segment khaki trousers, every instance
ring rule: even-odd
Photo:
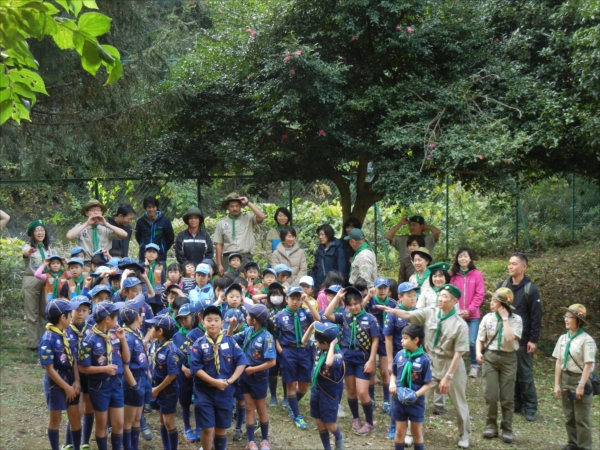
[[[568,444],[578,448],[578,450],[592,450],[592,434],[591,407],[593,403],[593,395],[583,395],[581,399],[572,401],[568,400],[569,394],[575,392],[582,375],[569,372],[563,371],[561,379],[562,401],[563,411],[566,420],[565,425],[568,437]]]
[[[35,349],[38,347],[40,339],[45,330],[46,321],[45,314],[45,310],[46,302],[44,288],[44,282],[30,275],[23,276],[23,287],[24,307],[26,319],[26,323],[28,343],[28,348]]]
[[[498,405],[496,404],[500,401],[502,416],[501,425],[501,430],[512,431],[512,421],[514,410],[514,390],[517,373],[517,357],[515,352],[494,351],[490,350],[485,353],[482,373],[484,388],[484,393],[487,409],[486,430],[492,430],[497,432]]]

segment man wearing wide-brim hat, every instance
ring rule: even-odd
[[[400,256],[399,258],[401,262],[407,253],[407,240],[410,235],[423,237],[425,241],[425,246],[431,255],[433,255],[436,244],[441,234],[441,230],[431,225],[425,223],[425,219],[419,215],[415,215],[411,216],[406,216],[396,225],[385,234],[385,238],[390,242],[391,246],[398,250]],[[399,229],[408,224],[409,228],[409,234],[405,235],[396,235]],[[430,234],[423,234],[424,231],[430,231]]]
[[[208,233],[201,227],[204,220],[204,216],[199,208],[195,207],[189,207],[182,216],[184,223],[189,227],[178,234],[175,245],[176,256],[178,263],[183,264],[187,261],[192,261],[195,267],[205,259],[213,260],[214,254],[213,243]]]
[[[108,249],[111,245],[111,241],[123,239],[127,238],[127,232],[115,226],[108,223],[103,216],[106,211],[106,206],[97,200],[91,199],[81,208],[81,214],[87,217],[86,221],[78,224],[66,233],[66,237],[70,240],[77,240],[77,245],[83,248],[85,255],[84,261],[87,265],[91,262],[92,254],[100,249]]]
[[[242,256],[242,265],[251,260],[255,246],[254,227],[264,221],[265,217],[265,213],[255,205],[249,201],[247,197],[243,197],[236,193],[231,193],[221,203],[222,207],[229,213],[218,221],[213,238],[216,249],[215,254],[217,269],[221,276],[227,270],[228,266],[227,258],[230,253],[240,253]],[[242,207],[248,206],[254,214],[247,212],[242,212]]]

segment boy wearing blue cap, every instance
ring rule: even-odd
[[[222,333],[223,320],[221,310],[213,304],[204,309],[202,323],[206,330],[206,334],[195,342],[192,347],[190,369],[194,376],[194,386],[195,408],[201,420],[200,424],[202,428],[201,437],[202,448],[211,449],[214,443],[215,450],[225,450],[227,441],[226,433],[231,424],[233,406],[234,390],[233,384],[243,372],[248,362],[242,350],[237,344],[233,338]]]
[[[112,428],[111,439],[112,450],[120,450],[122,445],[124,394],[124,364],[128,364],[130,359],[129,349],[125,336],[125,331],[117,325],[117,320],[120,310],[124,304],[114,304],[106,300],[97,304],[93,316],[95,323],[91,333],[84,337],[79,349],[79,364],[80,372],[86,374],[89,380],[89,394],[94,412],[96,425],[95,429],[97,446],[99,450],[108,450],[106,434],[109,414]]]
[[[247,321],[248,326],[243,332],[236,334],[234,338],[245,354],[248,364],[237,383],[245,401],[246,419],[246,430],[248,441],[247,450],[258,450],[255,440],[255,418],[254,411],[257,410],[260,422],[262,440],[260,444],[260,450],[270,450],[270,444],[268,439],[269,425],[269,419],[267,411],[266,398],[268,389],[269,369],[276,365],[276,353],[273,335],[267,329],[269,315],[267,306],[260,304],[249,307]],[[235,323],[234,320],[230,327],[229,336]]]
[[[382,408],[383,412],[388,413],[390,409],[389,384],[389,376],[388,361],[393,359],[393,355],[389,355],[389,360],[385,345],[382,345],[385,341],[383,330],[387,313],[376,308],[376,305],[383,305],[395,308],[398,303],[394,300],[389,298],[388,295],[389,282],[387,278],[383,277],[377,277],[374,282],[374,287],[369,290],[367,295],[363,301],[363,306],[367,312],[376,318],[379,326],[380,334],[379,342],[382,343],[378,347],[379,365],[383,395],[384,398]],[[375,381],[375,373],[372,373],[370,381],[369,392],[374,404],[375,395],[374,391]]]
[[[78,307],[78,303],[70,302],[65,299],[52,300],[46,305],[45,314],[49,322],[39,344],[39,360],[41,365],[45,370],[44,389],[49,415],[47,433],[50,444],[52,450],[59,450],[59,429],[62,415],[62,411],[67,411],[69,422],[73,425],[70,431],[74,450],[79,450],[81,441],[81,416],[79,410],[79,403],[80,383],[77,362],[77,348],[72,347],[65,332],[71,321],[72,311]]]
[[[152,287],[148,282],[148,278],[145,278],[147,289],[146,293],[143,292],[142,287],[142,281],[136,277],[128,276],[122,282],[121,297],[127,302],[134,300],[141,305],[139,311],[141,318],[140,333],[146,337],[146,342],[149,342],[146,320],[154,318],[154,314],[151,305],[148,304],[148,292],[152,293]],[[124,273],[128,271],[127,269]]]
[[[286,384],[287,391],[288,409],[289,414],[299,429],[306,429],[307,426],[299,410],[299,402],[307,393],[312,373],[312,364],[307,362],[312,360],[310,349],[302,343],[302,337],[312,322],[321,320],[319,314],[311,303],[307,303],[308,309],[300,306],[308,299],[300,286],[290,286],[287,293],[287,307],[274,318],[276,346],[281,362],[282,382]]]
[[[85,261],[85,252],[83,248],[78,246],[71,248],[70,256],[72,260],[74,258],[80,259],[83,261]],[[84,277],[88,277],[91,273],[92,272],[91,267],[85,265],[85,262],[82,270],[82,274]]]
[[[341,400],[344,384],[345,366],[342,353],[338,344],[339,327],[331,322],[324,324],[315,321],[303,336],[303,342],[307,344],[310,339],[313,328],[315,341],[318,348],[316,356],[315,366],[312,376],[310,407],[310,416],[315,418],[324,450],[331,450],[329,433],[333,433],[335,440],[335,450],[344,450],[343,436],[337,423],[338,406]]]
[[[262,273],[262,287],[258,291],[256,285],[254,289],[255,294],[252,295],[252,300],[255,302],[263,302],[267,297],[270,285],[277,282],[277,273],[274,269],[270,268],[266,268]]]
[[[293,274],[293,270],[286,265],[284,264],[278,264],[274,267],[275,273],[276,271],[277,282],[287,287],[289,287],[287,281],[291,276]]]
[[[178,386],[176,377],[179,372],[180,354],[173,343],[172,338],[176,330],[176,323],[170,315],[162,315],[146,321],[147,325],[153,325],[150,329],[151,338],[156,340],[151,357],[152,399],[150,404],[152,409],[159,410],[160,431],[163,447],[172,450],[178,450],[178,436],[174,418],[177,407],[178,395]]]
[[[196,285],[188,294],[190,301],[193,304],[200,302],[207,302],[211,304],[215,301],[215,296],[213,288],[210,283],[211,267],[207,264],[200,263],[196,268],[195,275]]]
[[[239,253],[234,252],[229,254],[227,258],[228,260],[228,267],[225,273],[233,273],[238,277],[242,272],[241,265],[243,256]]]
[[[84,264],[83,260],[76,258],[71,258],[67,263],[67,269],[71,276],[62,286],[59,293],[61,298],[72,298],[81,295],[84,287],[85,277],[82,272]]]

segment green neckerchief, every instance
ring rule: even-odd
[[[501,316],[496,312],[495,311],[495,316],[497,320],[499,323],[497,337],[497,350],[499,351],[501,350],[501,346],[503,330],[503,320]]]
[[[154,269],[158,264],[159,263],[155,260],[149,265],[147,273],[149,273],[148,274],[149,279],[151,275],[152,279],[152,280],[149,281],[154,285]]]
[[[92,235],[93,247],[93,251],[96,252],[99,248],[99,238],[97,229],[98,225],[99,224],[93,224],[92,227]]]
[[[64,269],[60,269],[57,273],[53,272],[50,270],[48,270],[48,274],[53,277],[53,291],[52,293],[53,299],[59,298],[59,286],[60,278],[64,273]]]
[[[465,269],[467,270],[459,269],[460,273],[464,276],[468,274],[470,271],[470,269],[469,268]]]
[[[411,311],[414,309],[412,308],[408,308],[403,305],[402,302],[399,302],[398,304],[398,308],[403,310],[406,311]]]
[[[456,314],[456,309],[452,307],[451,311],[446,314],[442,315],[442,310],[440,309],[439,308],[437,316],[438,320],[438,323],[437,323],[435,335],[434,342],[433,346],[436,347],[438,343],[441,329],[442,322],[444,321],[455,314]]]
[[[358,254],[364,250],[370,250],[371,248],[367,242],[365,242],[357,248],[352,260],[353,263]]]
[[[232,240],[235,241],[236,237],[236,220],[240,217],[242,213],[240,213],[236,216],[234,216],[231,214],[228,215],[232,222]]]
[[[389,299],[387,295],[383,301],[380,301],[376,294],[375,297],[374,296],[377,305],[387,306],[389,303]],[[384,310],[383,312],[383,322],[385,325],[387,314]]]
[[[424,354],[424,349],[422,345],[419,345],[418,349],[412,353],[406,349],[403,349],[404,355],[407,360],[403,368],[399,383],[400,386],[409,387],[407,388],[412,389],[412,378],[413,360],[418,357]]]
[[[282,228],[281,226],[277,225],[276,224],[275,229],[280,232],[281,232]]]
[[[260,291],[261,293],[266,295],[267,293],[268,295],[268,289],[265,287],[263,287]]]
[[[317,383],[317,379],[319,374],[322,367],[326,361],[328,352],[324,352],[319,350],[317,357],[317,361],[315,367],[313,371],[312,378],[311,388],[315,387]],[[336,344],[334,348],[335,351],[339,351],[340,349],[339,345]]]
[[[250,334],[246,339],[243,345],[242,350],[245,352],[249,345],[252,340],[264,331],[266,331],[266,327],[262,326],[262,327],[255,331],[250,333]]]
[[[415,276],[418,286],[421,287],[425,280],[429,278],[430,274],[430,270],[428,269],[427,268],[422,277],[419,276],[418,272],[415,271]]]
[[[431,286],[434,292],[438,294],[439,294],[440,290],[440,288],[438,288],[434,285],[432,286]]]
[[[294,322],[294,329],[296,341],[296,345],[299,347],[301,344],[302,339],[303,335],[302,328],[298,312],[300,308],[295,311],[293,311],[288,307],[290,306],[286,306],[284,310],[290,314],[293,314]]]
[[[46,260],[45,259],[44,243],[42,242],[38,242],[37,245],[39,252],[40,252],[42,261]]]
[[[566,339],[565,354],[564,352],[563,365],[562,370],[565,370],[567,366],[568,357],[569,357],[571,341],[584,332],[583,327],[580,327],[576,333],[572,335],[570,330],[567,332]]]
[[[119,288],[115,288],[111,286],[111,288],[113,296],[118,292],[119,292],[120,289]]]
[[[356,343],[357,329],[358,319],[367,313],[366,312],[363,308],[358,314],[354,315],[353,316],[353,320],[351,326],[351,332],[350,336],[349,347],[352,349],[356,349]]]
[[[176,315],[172,307],[173,306],[169,304],[167,307],[171,314],[171,316],[175,322],[176,327],[179,333],[180,333],[185,336],[190,332],[184,328],[176,319]]]
[[[75,289],[76,295],[80,295],[82,288],[83,282],[85,281],[85,277],[83,275],[77,278],[72,276],[72,280],[75,282],[76,286],[76,291]]]
[[[206,328],[200,323],[198,323],[198,327],[205,335],[206,333]]]

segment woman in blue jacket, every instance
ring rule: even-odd
[[[173,245],[175,238],[173,229],[170,220],[164,216],[160,210],[158,210],[159,204],[158,200],[154,197],[146,197],[143,202],[143,206],[146,212],[141,218],[136,221],[135,236],[140,248],[140,261],[144,260],[143,256],[145,252],[146,245],[153,243],[159,246],[159,253],[158,260],[163,266],[166,264],[167,254],[169,250]]]
[[[344,274],[348,274],[348,267],[341,241],[335,238],[333,228],[327,224],[317,227],[317,233],[319,238],[320,244],[317,249],[316,253],[314,266],[311,275],[313,277],[315,289],[320,289],[321,285],[325,279],[328,272],[335,270]]]

